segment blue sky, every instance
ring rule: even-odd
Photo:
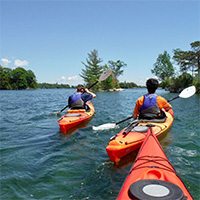
[[[95,49],[98,51],[99,57],[103,60],[102,64],[107,64],[110,59],[114,61],[121,60],[127,64],[123,74],[118,80],[132,82],[140,85],[144,85],[147,78],[152,77],[151,70],[159,54],[163,54],[165,50],[173,57],[173,49],[179,48],[183,50],[190,50],[190,43],[195,41],[200,40],[200,1],[177,1],[173,0],[163,1],[159,0],[153,1],[148,0],[136,1],[132,0],[126,1],[103,1],[99,0],[87,1],[67,1],[62,0],[52,1],[46,1],[34,0],[36,1],[0,0],[1,15],[1,25],[0,64],[4,67],[14,68],[18,66],[31,70],[35,73],[38,82],[59,83],[67,83],[71,85],[75,85],[83,81],[79,75],[85,67],[81,62],[85,62],[88,54]]]

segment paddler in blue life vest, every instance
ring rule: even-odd
[[[75,93],[69,97],[68,102],[69,108],[74,109],[86,109],[86,111],[89,111],[89,106],[87,106],[86,102],[90,100],[91,100],[96,97],[96,94],[95,94],[91,92],[81,84],[79,84],[76,89],[76,93]]]
[[[155,92],[158,87],[158,80],[153,78],[151,78],[147,80],[146,85],[148,92],[148,93],[141,97],[137,100],[133,114],[133,118],[136,119],[137,117],[140,119],[145,119],[149,120],[154,119],[162,119],[166,117],[165,113],[162,111],[168,111],[173,117],[173,112],[172,107],[167,101],[167,100],[162,97],[155,94]]]

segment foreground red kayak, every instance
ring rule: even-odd
[[[90,109],[91,110],[87,111],[84,109],[76,109],[68,110],[66,114],[59,119],[59,125],[62,133],[66,133],[71,129],[83,123],[84,123],[90,119],[94,114],[95,110],[93,104],[91,102],[87,102],[87,106],[88,105]]]
[[[150,130],[149,127],[148,133],[139,151],[136,159],[132,167],[130,172],[125,181],[122,187],[119,195],[117,200],[127,200],[131,199],[148,200],[157,200],[155,199],[162,200],[189,200],[193,199],[184,184],[181,180],[176,173],[175,169],[173,167],[170,163],[163,150],[159,142],[155,136]]]

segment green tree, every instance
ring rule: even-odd
[[[124,70],[122,68],[128,65],[126,64],[122,61],[118,60],[115,62],[111,60],[109,61],[108,62],[109,67],[112,71],[113,77],[113,85],[116,89],[117,87],[118,89],[119,85],[118,77],[123,74]]]
[[[176,77],[174,77],[168,81],[167,89],[171,91],[172,92],[181,92],[181,90],[187,87],[192,85],[193,81],[193,78],[191,74],[184,72],[182,74],[175,78]]]
[[[121,82],[120,85],[121,88],[133,88],[138,87],[137,84],[136,84],[132,82]]]
[[[12,69],[11,76],[11,81],[12,89],[24,89],[28,88],[27,77],[27,72],[24,68],[20,67],[17,68],[13,70]]]
[[[81,63],[85,66],[85,69],[82,69],[82,71],[80,75],[84,80],[85,84],[86,82],[87,87],[91,85],[98,80],[100,76],[103,71],[103,67],[99,64],[103,61],[102,60],[98,55],[98,51],[95,49],[89,53],[88,54],[88,58],[86,58],[86,63],[84,62]],[[99,85],[97,85],[92,88],[96,89],[99,89]]]
[[[13,89],[23,89],[32,88],[34,89],[38,87],[35,74],[30,70],[26,71],[24,68],[20,67],[17,68],[13,70],[9,68],[3,68],[1,65],[0,68],[0,89],[4,89],[8,90]]]
[[[38,87],[35,74],[30,70],[28,70],[26,74],[26,78],[28,86],[28,87],[33,88],[34,88],[34,89]]]
[[[180,65],[180,71],[185,72],[191,70],[193,75],[195,71],[196,72],[198,73],[198,79],[200,82],[200,41],[196,41],[190,44],[192,50],[187,51],[183,51],[179,49],[180,48],[174,50],[174,54],[173,59],[178,63],[176,64]]]
[[[170,55],[166,52],[168,51],[166,51],[165,50],[163,54],[159,54],[159,55],[155,64],[154,63],[154,68],[151,70],[152,74],[156,75],[159,79],[159,80],[164,81],[173,76],[174,74],[174,68],[170,60]]]
[[[0,64],[0,89],[3,90],[3,89],[8,90],[12,89],[10,84],[11,74],[11,69],[9,68],[3,68]]]

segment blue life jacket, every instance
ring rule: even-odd
[[[85,104],[81,97],[81,94],[83,93],[77,92],[75,93],[69,97],[68,103],[70,108],[85,108]]]
[[[144,100],[143,104],[140,109],[140,111],[143,111],[147,109],[157,105],[157,95],[153,94],[147,94],[145,95],[144,96]]]
[[[145,95],[144,96],[144,100],[143,104],[140,109],[139,119],[153,119],[164,118],[166,113],[162,112],[157,103],[157,95],[155,94],[147,94]]]

